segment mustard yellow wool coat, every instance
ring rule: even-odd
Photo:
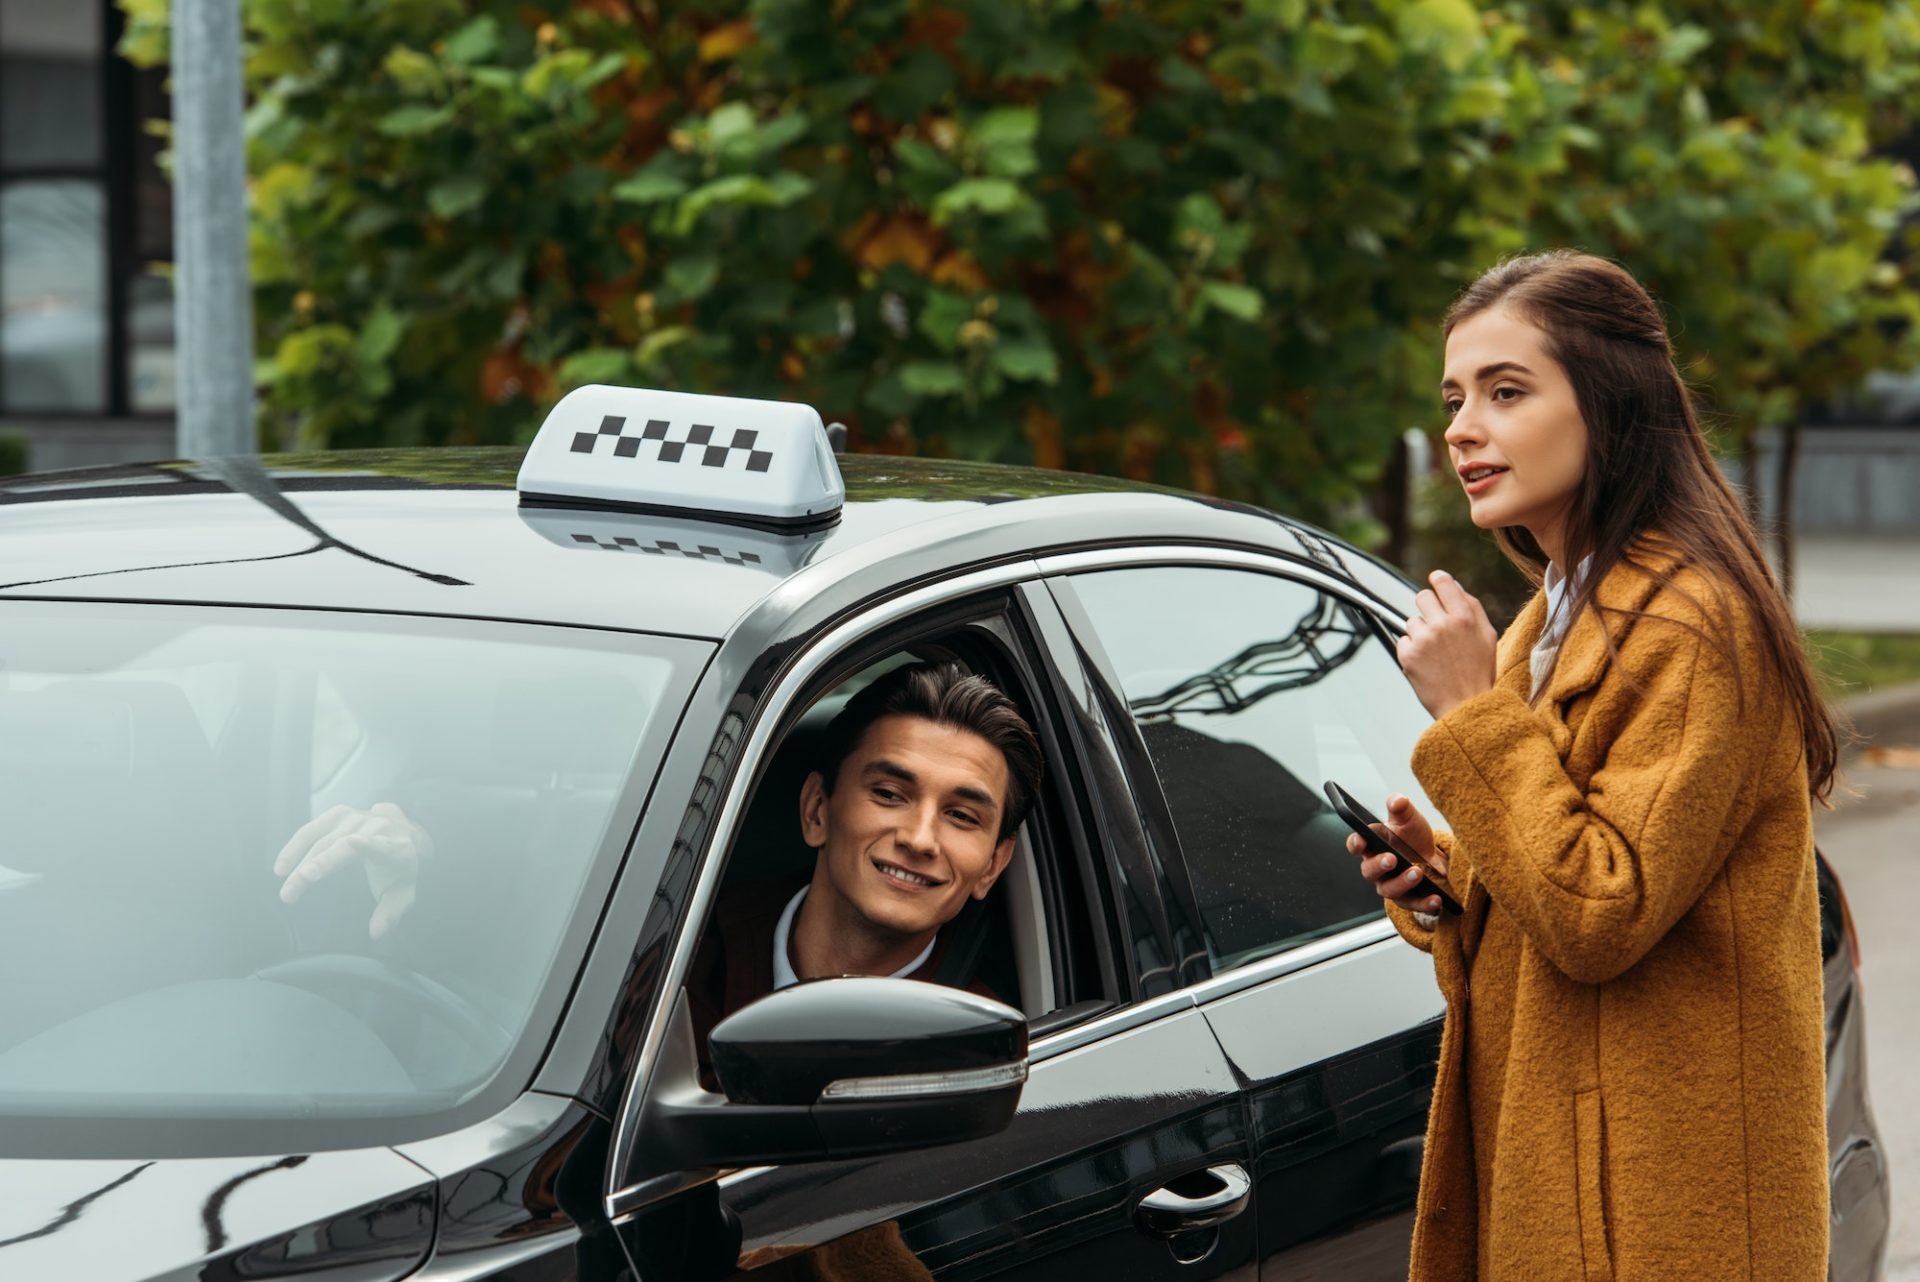
[[[1537,595],[1500,641],[1496,687],[1441,717],[1418,742],[1412,769],[1452,831],[1439,835],[1464,912],[1429,931],[1395,906],[1387,910],[1400,933],[1431,955],[1448,1006],[1418,1202],[1411,1271],[1414,1282],[1721,1279],[1824,1280],[1828,1230],[1821,950],[1807,777],[1798,727],[1765,664],[1754,621],[1735,612],[1739,672],[1686,624],[1705,628],[1713,589],[1699,573],[1683,569],[1668,588],[1623,565],[1599,585],[1599,601],[1659,618],[1607,618],[1618,652],[1612,656],[1592,610],[1582,611],[1563,640],[1558,668],[1538,704],[1529,705],[1529,654],[1545,624],[1545,597]]]

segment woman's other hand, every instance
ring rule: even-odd
[[[1440,911],[1441,901],[1438,895],[1411,897],[1411,890],[1420,883],[1422,873],[1419,868],[1407,869],[1397,855],[1390,853],[1375,855],[1368,853],[1365,841],[1357,834],[1350,834],[1345,841],[1349,852],[1360,857],[1360,873],[1374,885],[1380,896],[1411,912],[1434,913]],[[1437,849],[1430,824],[1407,797],[1396,794],[1388,798],[1386,823],[1374,825],[1376,831],[1387,829],[1425,859],[1440,876],[1446,877],[1448,869],[1447,859]]]
[[[1459,704],[1494,687],[1498,636],[1480,603],[1444,571],[1436,570],[1430,575],[1431,589],[1421,591],[1416,598],[1416,614],[1409,622],[1409,632],[1396,643],[1399,660],[1421,703],[1438,720]]]

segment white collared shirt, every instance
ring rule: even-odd
[[[1546,568],[1543,584],[1547,599],[1547,620],[1540,637],[1530,654],[1532,685],[1531,694],[1537,694],[1571,623],[1571,616],[1566,608],[1569,596],[1586,577],[1591,561],[1591,554],[1581,561],[1571,579],[1562,575],[1556,564],[1549,562]]]
[[[802,886],[785,907],[776,927],[772,941],[773,955],[773,987],[776,991],[799,982],[792,965],[789,948],[792,923],[810,888],[810,884]],[[932,954],[937,938],[937,933],[919,955],[888,977],[905,978],[926,964]]]

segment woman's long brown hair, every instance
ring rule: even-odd
[[[1601,606],[1592,598],[1599,583],[1618,564],[1669,583],[1681,565],[1692,565],[1714,586],[1714,608],[1694,602],[1714,624],[1710,639],[1739,674],[1728,589],[1744,603],[1759,626],[1771,667],[1799,721],[1811,793],[1824,802],[1832,792],[1839,748],[1838,725],[1816,682],[1799,631],[1740,500],[1713,460],[1687,388],[1675,365],[1669,335],[1656,303],[1629,272],[1602,258],[1565,250],[1513,258],[1483,274],[1446,313],[1444,330],[1500,304],[1545,332],[1547,349],[1569,376],[1589,438],[1587,469],[1568,509],[1564,554],[1569,568],[1591,557],[1587,572],[1574,588],[1568,618]],[[1494,531],[1500,550],[1537,585],[1549,560],[1529,531],[1515,525]],[[1644,536],[1669,544],[1677,563],[1660,569],[1633,556],[1633,544]]]

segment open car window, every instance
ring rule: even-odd
[[[799,823],[801,785],[820,762],[827,726],[856,693],[895,668],[948,654],[923,649],[892,651],[833,684],[790,726],[755,781],[753,798],[733,841],[722,882],[719,904],[703,935],[703,951],[719,947],[722,919],[744,906],[763,917],[785,903],[811,877],[818,853],[805,844]],[[1052,965],[1045,944],[1046,923],[1029,824],[1022,826],[1011,862],[984,900],[968,902],[942,930],[938,981],[987,992],[1033,1015],[1053,1007]]]

